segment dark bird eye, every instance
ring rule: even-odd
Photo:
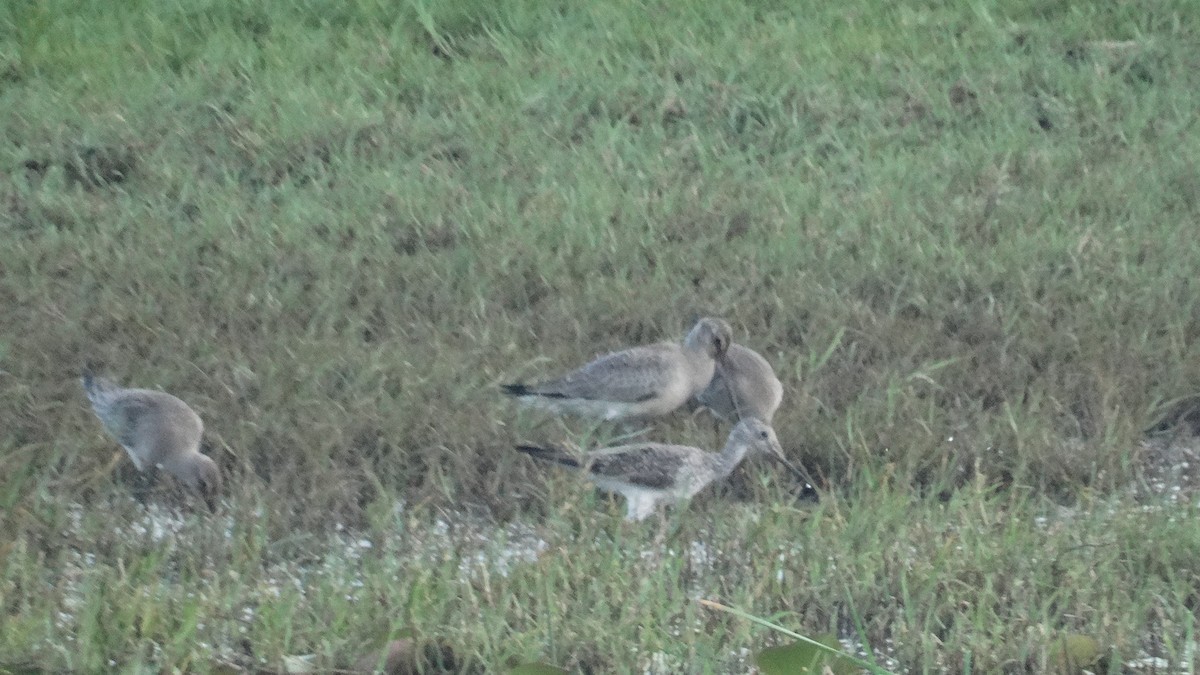
[[[767,431],[764,430],[759,433],[759,437],[762,439],[767,439],[769,435]]]

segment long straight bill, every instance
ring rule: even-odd
[[[781,455],[775,455],[771,455],[780,463],[784,465],[792,474],[805,483],[806,488],[814,488],[810,477],[807,473],[798,468]]]

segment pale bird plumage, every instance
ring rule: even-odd
[[[689,499],[713,482],[727,477],[749,453],[756,452],[768,455],[781,462],[794,474],[803,480],[803,474],[787,461],[774,431],[768,424],[755,418],[747,418],[733,428],[722,451],[713,454],[694,447],[653,443],[639,443],[595,450],[577,458],[558,448],[518,444],[517,450],[539,460],[553,462],[578,470],[599,488],[626,497],[626,520],[642,520],[648,516],[662,503]]]
[[[635,347],[603,355],[581,367],[560,377],[532,384],[502,384],[505,392],[523,403],[561,414],[566,413],[605,420],[632,420],[659,417],[671,413],[709,385],[719,358],[724,354],[731,341],[731,329],[725,321],[713,317],[699,320],[681,343],[662,343]]]
[[[186,403],[176,397],[161,391],[123,388],[85,368],[80,379],[94,412],[105,428],[125,450],[140,471],[155,467],[163,468],[204,498],[210,509],[215,510],[217,497],[221,488],[220,472],[215,462],[199,450],[203,429],[202,420]]]
[[[783,386],[769,363],[756,351],[734,342],[729,348],[723,358],[718,360],[714,374],[708,387],[695,396],[696,403],[708,408],[715,416],[727,422],[734,423],[752,416],[770,424],[782,401]]]

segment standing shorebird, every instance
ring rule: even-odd
[[[211,510],[216,511],[216,500],[221,487],[221,478],[216,462],[198,451],[203,429],[202,420],[186,403],[172,395],[160,391],[123,388],[106,379],[94,376],[89,368],[84,368],[81,379],[84,389],[95,413],[106,429],[126,451],[140,472],[152,467],[162,467],[202,496]]]
[[[662,343],[635,347],[604,355],[561,377],[533,384],[502,384],[505,392],[524,403],[546,409],[559,414],[565,413],[611,421],[644,419],[668,415],[710,384],[718,359],[724,355],[731,341],[731,329],[724,320],[705,317],[695,324],[682,343]]]
[[[652,443],[640,443],[596,450],[585,454],[581,460],[555,448],[519,444],[516,449],[538,460],[554,462],[580,471],[599,488],[624,495],[627,502],[626,520],[636,521],[647,518],[661,502],[689,499],[714,481],[727,477],[749,452],[758,452],[772,456],[803,480],[803,474],[787,461],[773,429],[763,421],[749,417],[737,424],[731,432],[723,450],[718,453],[709,453],[693,447]]]
[[[763,357],[753,350],[736,343],[730,346],[723,358],[718,360],[713,377],[708,387],[694,397],[695,402],[707,408],[719,419],[732,423],[752,417],[771,423],[773,416],[782,402],[783,388],[771,366]]]

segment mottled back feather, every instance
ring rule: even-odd
[[[582,367],[559,378],[528,387],[532,393],[544,396],[591,400],[630,402],[641,402],[655,397],[663,386],[664,373],[672,373],[680,361],[677,345],[659,344],[632,348],[602,356]]]
[[[589,454],[588,470],[593,475],[642,487],[657,489],[668,489],[675,485],[680,467],[693,449],[681,447],[652,444],[622,446],[619,452],[610,452],[600,451]]]
[[[107,417],[112,423],[105,421],[105,425],[123,447],[134,447],[145,430],[151,410],[149,402],[139,397],[124,397],[114,401],[108,408],[109,413]]]

